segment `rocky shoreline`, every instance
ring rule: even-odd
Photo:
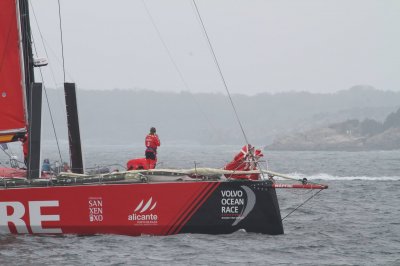
[[[301,151],[308,150],[323,151],[321,150],[336,151],[349,151],[372,150],[391,150],[400,149],[400,109],[395,112],[390,114],[383,123],[378,122],[374,120],[368,119],[361,122],[357,120],[348,120],[344,122],[330,125],[326,127],[319,128],[300,133],[296,133],[291,135],[277,137],[272,144],[266,147],[266,149],[273,150],[297,150]]]

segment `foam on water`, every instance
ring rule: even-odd
[[[340,181],[351,181],[355,180],[370,181],[400,181],[400,176],[337,176],[324,173],[320,173],[311,175],[308,175],[300,173],[292,173],[287,175],[297,179],[307,178],[309,180],[319,180]]]

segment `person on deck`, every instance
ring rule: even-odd
[[[233,160],[224,167],[225,170],[236,171],[246,171],[257,170],[259,161],[263,155],[261,150],[257,149],[249,144],[243,146],[240,152],[235,156]],[[225,176],[228,178],[239,179],[243,179],[258,180],[261,176],[258,174],[226,174]]]
[[[157,149],[160,145],[160,141],[158,136],[156,133],[156,128],[152,127],[151,126],[150,133],[146,136],[145,140],[146,152],[145,150],[146,161],[147,159],[150,163],[155,165],[155,164],[157,160]]]
[[[52,171],[49,159],[44,159],[42,166],[42,172],[45,173],[50,173]]]
[[[65,172],[71,172],[70,168],[67,162],[64,162],[62,166],[62,171]]]

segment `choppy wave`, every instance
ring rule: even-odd
[[[315,174],[311,175],[308,175],[300,173],[292,173],[287,175],[298,179],[306,178],[309,180],[317,180],[348,181],[356,180],[371,181],[400,181],[400,176],[337,176],[324,173]]]

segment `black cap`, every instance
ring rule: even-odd
[[[155,127],[151,127],[150,131],[151,133],[155,133],[156,132],[156,128]]]

